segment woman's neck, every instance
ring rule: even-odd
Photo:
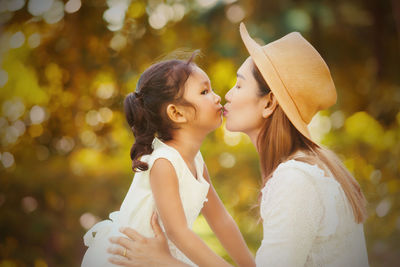
[[[258,146],[258,138],[260,130],[254,130],[250,132],[246,132],[245,135],[246,133],[249,137],[254,146],[255,147],[258,154],[260,153]]]

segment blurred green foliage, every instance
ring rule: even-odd
[[[84,0],[28,0],[0,0],[0,161],[0,266],[78,266],[85,250],[82,237],[86,230],[98,220],[107,218],[108,213],[119,208],[133,177],[129,151],[134,140],[123,114],[122,102],[126,94],[134,90],[140,73],[159,58],[179,48],[200,49],[204,55],[196,61],[209,74],[215,91],[223,96],[235,82],[236,70],[248,55],[239,37],[238,24],[243,19],[251,34],[261,43],[268,43],[291,31],[299,31],[317,48],[330,67],[338,92],[338,103],[329,110],[318,114],[312,124],[313,135],[323,144],[338,153],[360,184],[369,202],[368,209],[369,217],[365,225],[367,245],[371,266],[397,266],[400,262],[400,117],[400,54],[400,3],[395,0],[321,0],[249,1],[219,0],[188,1],[178,0]],[[251,250],[255,253],[262,237],[256,205],[260,185],[260,176],[257,154],[245,135],[227,132],[223,126],[207,137],[201,149],[217,191],[240,228]],[[230,260],[201,216],[194,226],[196,230],[217,253]]]

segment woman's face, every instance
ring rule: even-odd
[[[226,102],[224,109],[224,115],[226,118],[226,129],[235,132],[242,132],[247,134],[250,136],[254,134],[257,135],[262,126],[264,119],[262,116],[262,112],[264,108],[265,103],[259,95],[259,88],[257,82],[254,77],[252,72],[254,64],[250,56],[241,66],[238,70],[237,75],[237,81],[234,87],[229,90],[225,96]]]

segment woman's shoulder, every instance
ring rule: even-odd
[[[338,224],[337,211],[336,211],[339,199],[341,199],[337,197],[341,194],[340,185],[332,175],[327,176],[324,171],[316,164],[312,164],[297,160],[292,159],[282,163],[275,169],[271,178],[263,189],[263,199],[266,200],[270,198],[281,198],[281,201],[291,201],[292,204],[296,203],[300,200],[312,199],[318,202],[325,212],[324,221],[322,222],[323,228],[320,232],[321,235],[328,235],[334,232]]]
[[[273,173],[271,177],[267,182],[262,191],[263,194],[273,191],[278,192],[278,194],[284,194],[291,195],[302,194],[306,191],[313,192],[320,194],[321,190],[325,191],[330,188],[337,188],[338,186],[337,180],[330,176],[326,176],[324,171],[317,164],[313,165],[299,160],[292,159],[279,164]]]
[[[265,186],[262,190],[262,194],[260,206],[260,211],[263,219],[271,218],[271,216],[288,216],[293,219],[295,219],[299,216],[307,215],[317,219],[321,218],[323,210],[323,206],[321,204],[321,198],[320,191],[312,175],[320,175],[322,173],[307,164],[293,160],[289,160],[279,165],[273,173],[271,178],[267,182]]]
[[[286,172],[291,172],[298,175],[302,177],[306,176],[319,177],[326,177],[325,174],[324,170],[323,170],[316,164],[312,164],[299,160],[294,159],[290,159],[278,165],[274,172],[273,171],[273,176],[276,176]]]
[[[301,161],[292,159],[279,164],[272,174],[271,178],[268,180],[275,180],[281,183],[308,183],[311,177],[324,177],[324,171],[316,165],[312,165],[308,163]]]

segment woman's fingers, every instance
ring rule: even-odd
[[[120,230],[120,232],[126,235],[131,239],[134,241],[138,241],[141,242],[145,240],[146,238],[133,229],[128,227],[121,227]]]
[[[133,248],[135,242],[130,239],[123,237],[112,237],[108,239],[111,243],[119,245],[125,248]]]
[[[122,259],[119,257],[115,257],[113,256],[108,258],[108,261],[114,264],[121,266],[129,266],[131,267],[136,266],[135,264],[127,259]]]
[[[125,247],[117,246],[113,246],[115,247],[111,247],[107,249],[107,252],[111,254],[117,255],[124,256],[124,252],[126,253],[128,252],[125,252],[126,248]]]
[[[164,236],[164,234],[158,221],[158,216],[156,212],[154,212],[151,218],[151,222],[152,228],[154,232],[156,237]]]

